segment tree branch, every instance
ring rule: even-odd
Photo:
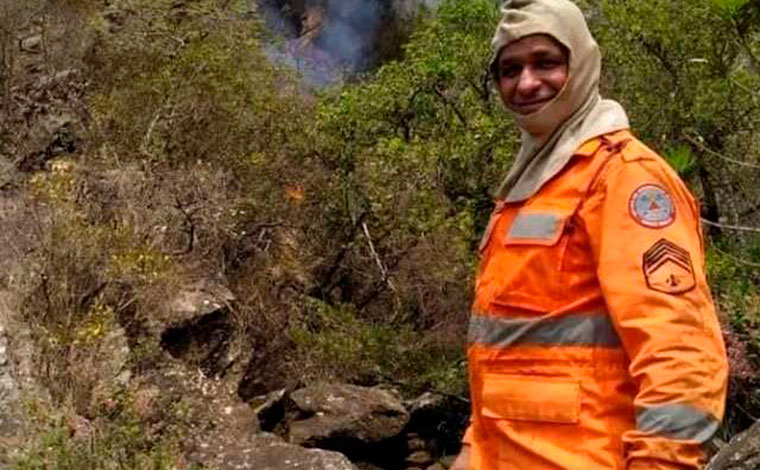
[[[453,111],[465,128],[468,128],[468,124],[466,119],[456,104],[442,93],[436,84],[431,88],[435,95],[439,97],[443,103],[449,106]]]
[[[693,137],[686,133],[683,134],[685,139],[702,150],[710,155],[728,162],[741,166],[754,169],[760,169],[760,165],[751,163],[745,162],[727,157],[709,148],[700,140],[705,140],[700,137],[697,139]]]
[[[363,232],[367,240],[370,251],[378,266],[381,273],[383,282],[385,282],[388,286],[393,292],[397,292],[396,288],[392,281],[390,280],[389,276],[388,271],[383,264],[375,248],[370,235],[366,222],[362,222],[362,226]]]
[[[182,255],[187,255],[193,251],[196,237],[196,225],[194,217],[194,211],[188,210],[185,204],[177,197],[175,197],[176,205],[175,203],[175,208],[179,210],[185,218],[185,222],[187,226],[185,230],[188,235],[188,243],[185,249],[173,252],[172,254],[177,256]]]
[[[353,223],[350,232],[342,244],[340,249],[324,275],[320,276],[322,279],[319,285],[313,287],[305,294],[310,297],[329,302],[326,295],[334,284],[332,280],[334,276],[341,266],[343,260],[349,251],[356,236],[357,231],[364,221],[367,216],[367,212],[362,212],[359,216],[355,223]]]
[[[756,227],[743,226],[731,225],[715,222],[702,218],[701,217],[701,222],[706,225],[727,230],[745,232],[760,233],[760,228]]]
[[[648,41],[643,35],[637,35],[636,38],[638,41],[648,53],[654,56],[671,76],[673,80],[673,83],[676,89],[680,88],[680,78],[676,68],[669,58],[667,56],[661,44]]]
[[[732,254],[718,248],[714,248],[716,251],[740,264],[751,267],[760,268],[760,263],[751,262],[733,255]]]

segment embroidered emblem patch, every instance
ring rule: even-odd
[[[662,228],[671,224],[675,219],[675,207],[672,199],[669,193],[663,188],[654,184],[645,184],[636,189],[632,195],[629,202],[629,209],[632,217],[640,224],[646,227],[653,228]]]
[[[669,294],[679,294],[691,290],[696,284],[690,253],[674,243],[664,239],[661,239],[643,254],[643,270],[647,285],[650,289]]]

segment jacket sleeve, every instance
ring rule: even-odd
[[[641,144],[631,143],[622,153],[612,157],[592,187],[580,213],[589,235],[599,281],[613,322],[630,361],[629,371],[636,387],[634,401],[636,428],[622,435],[628,470],[695,470],[703,468],[705,458],[703,446],[717,430],[723,415],[727,381],[727,360],[720,327],[705,276],[702,239],[698,205],[681,180],[663,160]]]

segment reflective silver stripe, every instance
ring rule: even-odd
[[[571,314],[553,318],[541,317],[534,319],[511,319],[495,318],[491,316],[472,315],[470,319],[468,337],[469,342],[505,348],[516,345],[525,344],[548,345],[583,345],[609,347],[617,347],[621,344],[619,338],[606,312],[602,312]]]
[[[520,240],[524,239],[541,240],[551,240],[555,238],[561,219],[557,214],[551,213],[520,213],[516,217],[508,234],[507,240]]]
[[[637,409],[636,417],[637,429],[644,432],[652,433],[674,439],[696,441],[704,444],[713,436],[718,429],[720,423],[711,415],[688,405],[680,404],[666,404]]]

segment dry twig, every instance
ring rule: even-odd
[[[688,134],[684,133],[683,135],[689,142],[698,147],[705,152],[713,156],[728,162],[741,166],[754,169],[760,169],[760,165],[746,162],[727,157],[709,148],[701,141],[701,137],[698,139]]]
[[[723,229],[735,231],[745,232],[760,233],[760,228],[757,227],[741,226],[724,224],[711,221],[702,218],[701,221],[706,225]]]
[[[389,278],[387,270],[383,264],[375,248],[370,235],[366,222],[362,222],[362,226],[363,232],[368,242],[369,249],[377,264],[380,270],[382,277],[382,279],[388,286],[392,291],[397,292],[394,284]]]
[[[760,263],[751,262],[720,249],[716,247],[715,250],[722,255],[723,255],[738,263],[749,267],[760,268]]]

